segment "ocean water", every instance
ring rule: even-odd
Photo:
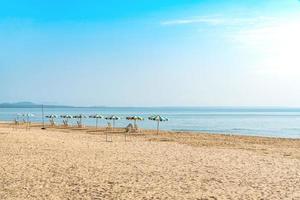
[[[88,115],[97,113],[104,116],[108,116],[113,114],[122,118],[116,122],[116,126],[123,127],[131,123],[125,119],[126,116],[137,115],[144,117],[146,119],[137,123],[141,128],[156,129],[156,123],[147,119],[147,117],[153,114],[158,114],[168,118],[168,122],[162,122],[160,126],[162,130],[185,131],[198,131],[202,132],[260,136],[291,138],[300,138],[300,109],[284,108],[201,108],[189,107],[145,108],[108,107],[101,108],[45,108],[44,111],[45,115],[54,114],[58,115],[65,114],[75,115],[78,114],[83,114]],[[15,119],[17,113],[31,113],[35,115],[30,121],[38,122],[42,122],[42,112],[40,108],[0,108],[0,121],[9,121]],[[87,119],[82,120],[86,125],[95,125],[95,119]],[[105,126],[108,122],[102,118],[99,122],[99,126]],[[70,122],[76,125],[76,120],[71,118]],[[56,118],[57,123],[61,123],[62,119]],[[48,118],[44,120],[48,123]]]

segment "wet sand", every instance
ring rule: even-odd
[[[300,199],[300,139],[284,139],[206,134],[163,132],[158,135],[153,131],[143,131],[142,134],[127,136],[126,141],[123,133],[111,134],[107,138],[113,142],[106,142],[106,136],[103,132],[95,133],[88,133],[83,130],[52,129],[42,130],[38,127],[27,130],[23,128],[15,129],[0,125],[0,199]]]

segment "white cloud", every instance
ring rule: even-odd
[[[224,19],[219,18],[203,17],[197,17],[199,18],[182,19],[178,19],[166,21],[161,22],[162,25],[178,25],[195,24],[206,24],[215,25],[222,24],[224,23]]]
[[[270,17],[263,16],[253,17],[242,17],[236,18],[232,17],[212,16],[199,16],[201,17],[196,17],[181,19],[170,20],[164,21],[161,22],[161,25],[184,25],[201,24],[214,25],[233,26],[249,25],[253,25],[264,22],[268,21],[269,22],[274,20],[274,18]]]

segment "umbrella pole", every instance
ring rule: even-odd
[[[29,116],[27,116],[27,129],[29,129]]]
[[[157,135],[159,132],[159,121],[157,121]]]
[[[42,121],[43,125],[42,129],[45,129],[45,125],[44,116],[44,107],[42,103]]]
[[[96,118],[96,130],[98,127],[98,118]]]

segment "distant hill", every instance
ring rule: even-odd
[[[42,106],[42,104],[37,104],[30,102],[19,102],[15,103],[0,103],[0,108],[41,108]],[[56,105],[44,105],[45,108],[65,108],[72,107],[72,106]]]

